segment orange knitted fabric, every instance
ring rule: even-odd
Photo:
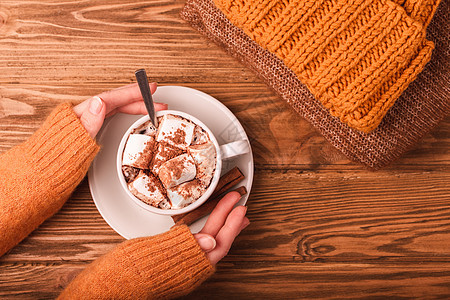
[[[26,142],[0,155],[0,257],[13,247],[40,225],[45,220],[58,211],[85,175],[99,147],[90,137],[74,113],[70,104],[63,104],[56,108],[37,132]],[[76,278],[60,296],[64,299],[128,299],[169,298],[187,294],[212,274],[214,269],[186,226],[180,226],[158,236],[130,240],[121,244],[113,251],[94,262]]]
[[[380,0],[327,1],[323,0],[290,1],[284,0],[215,0],[216,4],[233,24],[240,28],[251,38],[264,48],[278,56],[308,87],[312,93],[332,114],[351,127],[366,132],[375,129],[394,102],[419,73],[430,59],[433,47],[433,43],[425,39],[425,27],[408,15],[402,7],[390,1]]]
[[[396,3],[402,6],[409,15],[414,19],[421,23],[426,27],[427,27],[433,16],[441,0],[392,0]]]
[[[39,130],[23,144],[19,145],[0,155],[0,256],[17,244],[27,236],[45,220],[57,212],[69,197],[72,192],[85,176],[89,166],[99,149],[95,142],[88,134],[71,108],[71,104],[63,104],[54,110]]]
[[[127,241],[121,244],[109,253],[93,263],[74,279],[59,297],[59,299],[162,299],[178,297],[186,294],[193,290],[215,271],[190,232],[188,226],[176,226],[168,232],[154,237],[142,238]]]

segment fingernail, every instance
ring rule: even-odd
[[[245,218],[242,223],[240,227],[240,231],[244,230],[246,228],[250,225],[250,220],[249,222],[248,218]]]
[[[248,207],[247,206],[243,206],[244,208],[244,216],[247,212]]]
[[[216,242],[214,238],[206,236],[202,236],[204,237],[200,237],[197,241],[200,246],[202,249],[203,250],[207,252],[213,250],[216,246]]]
[[[94,96],[91,100],[89,106],[89,110],[92,114],[97,115],[101,112],[103,106],[103,102],[98,96]]]

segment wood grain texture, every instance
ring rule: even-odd
[[[450,298],[450,148],[450,118],[445,120],[413,149],[385,170],[371,172],[349,161],[258,79],[253,73],[182,21],[178,15],[184,1],[92,0],[81,1],[67,0],[1,0],[0,8],[0,153],[20,143],[34,132],[58,103],[70,101],[79,102],[94,94],[134,81],[134,69],[145,67],[150,78],[162,85],[182,85],[196,88],[214,96],[232,110],[243,124],[251,141],[256,165],[254,186],[250,194],[248,215],[252,223],[237,239],[229,254],[218,266],[217,273],[186,299],[209,298],[289,299],[308,298]],[[124,240],[108,226],[96,209],[85,179],[60,212],[47,221],[20,244],[0,259],[0,299],[52,299],[88,264]]]

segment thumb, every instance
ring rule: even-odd
[[[103,123],[105,117],[106,109],[104,102],[97,96],[93,96],[89,101],[88,109],[86,109],[81,113],[80,120],[82,124],[91,137],[94,138],[100,129]]]
[[[199,233],[200,234],[195,234],[194,236],[201,249],[206,252],[209,252],[213,250],[216,246],[216,241],[211,235],[207,234]]]

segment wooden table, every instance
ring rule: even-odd
[[[66,101],[81,101],[92,95],[134,81],[134,70],[145,66],[150,77],[161,85],[181,85],[199,89],[217,98],[233,111],[243,124],[251,140],[256,165],[254,184],[248,203],[248,215],[252,223],[236,240],[229,254],[218,266],[216,274],[186,298],[274,298],[278,299],[303,298],[391,297],[450,298],[450,118],[444,121],[412,150],[386,169],[374,173],[349,161],[262,83],[258,77],[180,19],[179,13],[184,1],[93,0],[81,1],[33,0],[1,0],[0,8],[0,152],[5,151],[23,141],[33,133],[57,104]],[[124,240],[101,218],[92,199],[85,179],[63,209],[0,260],[0,298],[54,298],[83,268]]]

